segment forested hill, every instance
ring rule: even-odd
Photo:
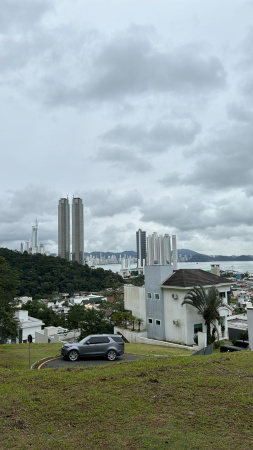
[[[14,251],[4,248],[0,248],[0,257],[4,257],[8,263],[17,273],[18,278],[17,289],[17,296],[33,296],[38,295],[43,298],[55,292],[70,293],[81,291],[99,291],[103,289],[117,285],[123,285],[123,278],[109,270],[105,270],[101,268],[96,269],[92,269],[86,265],[83,266],[76,262],[69,262],[59,257],[47,256],[38,254],[34,255],[30,255],[25,251],[22,255],[19,251]]]

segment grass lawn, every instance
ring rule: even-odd
[[[158,346],[154,345],[140,344],[125,344],[125,352],[128,353],[132,353],[151,356],[153,355],[166,356],[188,356],[192,355],[195,351],[196,350],[189,351],[191,350],[182,349],[174,347]]]
[[[125,362],[91,368],[46,369],[39,371],[28,370],[28,344],[17,345],[0,346],[0,412],[1,416],[0,425],[1,437],[0,448],[27,449],[110,449],[114,450],[129,449],[195,449],[252,449],[253,435],[253,352],[217,353],[211,356],[191,357],[187,356],[159,357],[154,356],[139,361]],[[59,354],[60,344],[31,344],[31,363],[45,357]],[[127,344],[126,351],[145,354],[145,350],[141,348],[134,350],[134,344]],[[153,355],[159,354],[161,347],[145,348]]]

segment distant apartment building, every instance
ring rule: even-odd
[[[176,270],[177,270],[178,258],[177,249],[177,245],[176,236],[174,235],[172,235],[172,257],[173,269]]]
[[[59,256],[67,260],[71,260],[76,261],[83,265],[84,262],[84,230],[83,207],[82,199],[80,198],[73,197],[72,202],[72,230],[70,228],[70,206],[68,197],[66,198],[60,198],[58,206],[58,256]],[[71,259],[70,241],[71,231],[72,231],[72,257]]]
[[[159,235],[155,232],[147,237],[147,265],[153,265],[157,264],[162,265],[171,265],[173,259],[173,265],[177,266],[177,259],[176,240],[176,236],[172,236],[172,258],[171,255],[171,240],[168,234],[163,235]]]
[[[84,227],[83,210],[83,206],[82,199],[73,197],[72,204],[72,260],[78,262],[82,265],[84,262]]]
[[[32,253],[34,254],[38,253],[39,248],[38,235],[38,223],[37,218],[36,218],[34,227],[33,225],[32,228]]]
[[[58,256],[59,256],[69,261],[70,259],[70,207],[68,198],[60,198],[58,206]]]
[[[143,267],[146,263],[146,231],[142,231],[140,228],[136,233],[136,239],[137,259],[137,267]]]

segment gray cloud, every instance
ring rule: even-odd
[[[148,94],[176,93],[181,96],[189,94],[199,94],[204,93],[209,95],[211,91],[223,89],[226,83],[226,77],[224,68],[219,58],[209,55],[205,49],[200,46],[192,45],[179,47],[159,49],[157,45],[145,34],[141,37],[137,26],[124,33],[116,35],[102,46],[100,41],[93,58],[90,52],[88,60],[82,54],[82,59],[74,60],[78,65],[81,77],[73,82],[67,73],[63,81],[55,78],[53,74],[49,77],[50,84],[47,91],[47,103],[53,105],[65,105],[74,106],[83,104],[88,101],[112,102],[121,99],[134,98]]]
[[[46,13],[53,10],[53,5],[51,1],[45,0],[22,0],[22,3],[18,0],[1,0],[1,5],[0,24],[1,34],[9,29],[19,31],[23,29],[27,32],[27,27],[30,31],[33,26],[43,18]]]
[[[225,84],[225,72],[221,62],[218,58],[207,56],[204,52],[202,53],[196,48],[189,46],[174,49],[158,50],[150,41],[137,38],[133,35],[130,28],[129,37],[122,39],[114,40],[106,45],[102,50],[100,54],[94,61],[94,76],[87,89],[87,94],[89,98],[109,99],[121,97],[122,95],[134,95],[146,92],[163,92],[176,91],[188,92],[223,88]]]
[[[97,217],[112,217],[121,214],[128,214],[132,212],[144,202],[139,192],[134,190],[128,190],[126,193],[120,194],[115,193],[112,189],[96,190],[86,192],[84,196],[85,200],[85,205],[90,209],[92,216]]]
[[[95,238],[87,240],[87,247],[90,249],[97,249],[103,251],[121,252],[125,250],[135,250],[136,245],[135,238],[135,227],[134,223],[128,222],[123,225],[119,225],[111,224],[110,226],[106,226],[104,230]]]
[[[231,245],[237,254],[248,251],[251,228],[251,211],[253,163],[252,148],[252,50],[253,36],[251,15],[234,0],[223,5],[216,0],[208,7],[200,2],[166,2],[162,0],[137,2],[134,9],[111,1],[74,2],[55,0],[3,0],[1,4],[0,31],[0,120],[1,176],[0,229],[1,245],[19,249],[19,242],[31,238],[31,226],[38,217],[40,239],[47,242],[52,251],[57,251],[57,207],[59,197],[78,195],[83,199],[85,210],[85,245],[88,250],[112,250],[135,247],[135,231],[140,227],[150,232],[172,232],[178,236],[178,244],[197,250],[231,253]],[[217,21],[217,10],[226,20]]]
[[[253,116],[253,110],[249,108],[245,107],[245,105],[240,104],[230,103],[227,107],[227,111],[229,119],[235,120],[240,122],[244,122],[247,123],[252,122]]]
[[[152,166],[150,162],[146,160],[139,156],[137,152],[131,149],[122,147],[113,147],[111,148],[107,147],[103,147],[98,150],[96,158],[99,161],[103,161],[107,163],[112,167],[121,170],[124,168],[124,171],[130,170],[134,172],[148,172],[152,170]]]
[[[104,141],[116,144],[123,144],[133,146],[139,148],[145,152],[153,153],[165,151],[172,147],[188,145],[192,144],[197,135],[201,130],[200,125],[192,121],[179,121],[174,123],[172,122],[167,122],[159,123],[148,128],[141,124],[137,125],[118,125],[109,131],[103,134],[101,137]]]
[[[178,192],[177,197],[171,196],[167,196],[160,199],[150,199],[149,204],[143,206],[140,210],[142,214],[141,220],[148,223],[152,221],[160,225],[168,228],[172,227],[178,230],[178,233],[183,232],[205,232],[210,234],[213,228],[229,227],[232,229],[236,229],[242,225],[248,227],[252,227],[252,218],[251,209],[249,206],[249,201],[245,195],[238,195],[238,201],[235,200],[233,195],[227,196],[220,200],[207,194],[203,194],[201,196],[193,195],[197,193],[193,191],[187,194]],[[224,237],[224,232],[218,238]],[[231,234],[225,233],[226,237]]]
[[[191,161],[189,168],[179,171],[174,179],[175,182],[185,186],[198,186],[206,190],[210,189],[222,192],[227,189],[243,188],[244,190],[252,184],[253,170],[252,136],[253,130],[252,124],[237,123],[233,126],[229,126],[213,131],[212,135],[206,143],[200,144],[194,150],[195,161]],[[171,186],[171,174],[169,174],[160,181],[165,186]],[[190,151],[186,159],[191,159],[193,155]]]
[[[35,185],[28,185],[21,189],[14,189],[4,192],[1,197],[0,208],[1,223],[0,224],[0,234],[1,238],[0,242],[0,246],[3,246],[7,242],[19,240],[18,248],[20,248],[20,242],[31,238],[31,228],[34,223],[36,218],[38,218],[41,236],[44,240],[57,237],[56,230],[52,226],[52,222],[55,222],[55,216],[57,212],[57,205],[56,200],[59,196],[54,191],[49,189],[45,185],[42,191],[41,186]]]

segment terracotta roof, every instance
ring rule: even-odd
[[[180,269],[173,272],[173,274],[168,277],[162,284],[162,286],[192,287],[196,286],[215,285],[223,283],[230,284],[229,280],[223,277],[205,271],[200,269]]]

